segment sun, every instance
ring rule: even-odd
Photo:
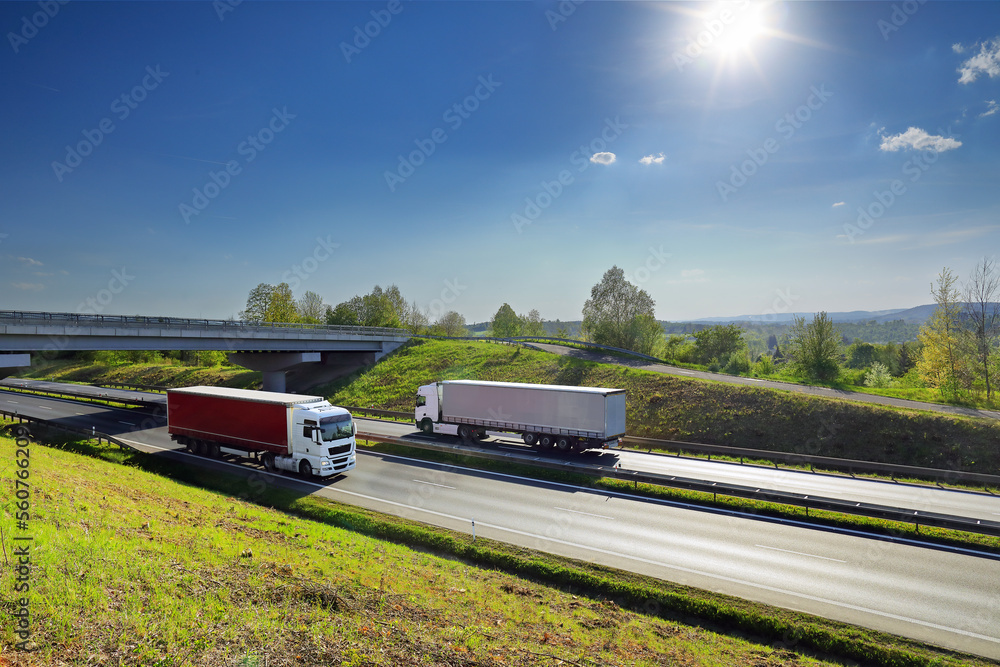
[[[731,60],[753,55],[753,48],[761,39],[769,34],[769,27],[765,11],[765,7],[758,3],[748,3],[744,7],[731,9],[727,15],[722,15],[730,20],[723,22],[712,46],[717,50],[721,57],[727,60]]]

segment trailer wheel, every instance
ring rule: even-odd
[[[537,444],[539,439],[538,434],[532,433],[524,433],[522,437],[525,444],[529,446],[533,446]]]
[[[561,452],[570,452],[573,448],[573,439],[565,437],[560,437],[556,442],[557,449]]]
[[[275,456],[272,452],[267,452],[262,455],[262,464],[265,470],[270,473],[274,473],[277,472],[277,468],[275,464]]]
[[[206,456],[206,443],[201,439],[195,441],[194,445],[195,449],[195,454],[199,456]]]
[[[206,449],[206,453],[209,458],[216,459],[220,458],[221,454],[220,448],[217,443],[208,443]]]
[[[553,446],[553,439],[551,435],[544,434],[539,437],[538,443],[541,449],[546,450],[550,450]]]
[[[301,460],[299,467],[299,472],[304,478],[309,479],[312,477],[312,468],[310,463],[306,460]]]

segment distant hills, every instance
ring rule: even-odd
[[[828,315],[834,323],[889,322],[901,320],[909,324],[923,324],[934,312],[936,304],[929,304],[906,309],[896,309],[872,311],[863,311],[827,312]],[[789,312],[765,315],[745,315],[733,317],[716,317],[677,321],[699,324],[724,324],[746,322],[765,324],[793,323],[796,317],[812,318],[815,313],[811,312]]]

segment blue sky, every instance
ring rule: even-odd
[[[536,307],[546,319],[578,320],[590,288],[615,264],[655,299],[658,318],[669,320],[766,312],[904,308],[930,302],[929,285],[944,265],[964,277],[980,257],[995,254],[1000,230],[1000,5],[993,3],[738,2],[734,3],[544,2],[264,2],[90,3],[0,3],[3,154],[0,163],[0,308],[225,318],[237,314],[255,284],[289,282],[297,296],[312,289],[332,305],[390,282],[432,315],[447,307],[482,322],[507,301],[521,314]]]

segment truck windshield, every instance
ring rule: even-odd
[[[342,415],[334,417],[325,417],[320,420],[320,425],[323,441],[331,441],[353,436],[352,420],[350,415]]]

